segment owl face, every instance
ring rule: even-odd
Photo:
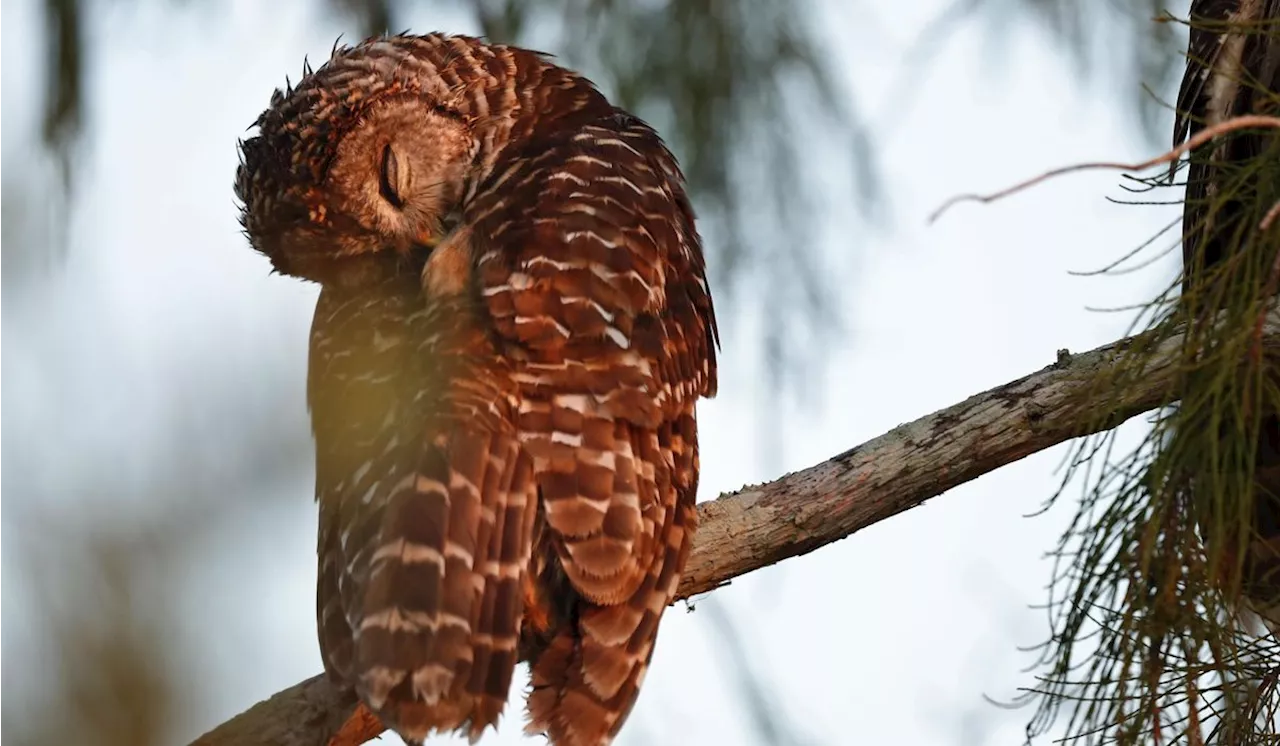
[[[270,258],[276,271],[330,285],[357,286],[403,271],[405,262],[421,262],[450,229],[467,181],[476,143],[466,118],[425,93],[382,89],[371,93],[358,87],[329,85],[341,71],[333,63],[306,77],[285,95],[277,92],[272,105],[259,120],[260,135],[242,143],[242,163],[237,176],[237,192],[244,204],[241,221],[253,246]]]

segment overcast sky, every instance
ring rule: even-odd
[[[95,3],[88,71],[89,122],[65,257],[6,289],[3,324],[5,396],[4,640],[6,695],[28,702],[39,696],[38,675],[15,692],[9,672],[49,670],[47,622],[28,613],[35,588],[17,549],[42,543],[36,525],[130,525],[192,501],[223,502],[168,568],[187,588],[172,597],[165,639],[179,647],[186,717],[174,725],[174,742],[184,742],[270,694],[321,670],[314,630],[315,516],[304,392],[307,334],[317,289],[269,272],[239,234],[232,191],[237,139],[305,55],[322,61],[343,26],[305,2]],[[882,228],[869,228],[852,205],[832,201],[820,210],[819,251],[850,272],[840,282],[850,331],[831,348],[825,376],[813,378],[808,408],[784,408],[781,421],[762,421],[748,314],[722,306],[721,395],[701,408],[702,499],[818,462],[894,427],[1049,364],[1058,349],[1089,350],[1122,334],[1131,317],[1088,310],[1144,301],[1161,289],[1177,266],[1174,252],[1146,271],[1123,277],[1071,277],[1115,260],[1177,216],[1176,207],[1117,207],[1103,196],[1123,196],[1113,172],[1070,175],[993,205],[960,205],[935,226],[924,225],[928,212],[954,193],[995,189],[1054,166],[1095,159],[1141,160],[1157,152],[1109,89],[1085,86],[1045,40],[1025,28],[997,52],[975,29],[963,28],[936,55],[902,109],[903,52],[946,2],[882,3],[872,19],[832,1],[822,23],[851,43],[833,44],[843,82],[871,119],[890,210]],[[1027,519],[1056,488],[1059,447],[1010,466],[817,552],[743,578],[712,596],[739,625],[758,670],[814,743],[1018,743],[1030,711],[1003,712],[982,700],[1012,698],[1034,657],[1017,649],[1043,640],[1046,559],[1069,511]],[[668,613],[643,695],[619,744],[751,742],[715,625],[678,605]],[[38,117],[41,16],[32,1],[5,6],[3,33],[3,159],[11,168],[33,151]],[[435,11],[404,16],[415,31],[475,32],[465,15]],[[825,176],[834,146],[817,139],[799,168]],[[521,743],[518,710],[512,707],[492,745]],[[769,431],[786,449],[761,458],[760,433]]]

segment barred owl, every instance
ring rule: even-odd
[[[695,529],[698,462],[695,402],[715,393],[718,336],[694,217],[676,161],[652,128],[608,102],[589,81],[534,52],[458,35],[380,37],[334,51],[327,63],[275,95],[244,143],[235,185],[246,235],[278,272],[320,284],[310,343],[308,398],[315,444],[319,513],[317,611],[319,639],[325,670],[408,742],[455,730],[476,739],[502,714],[517,662],[529,662],[528,732],[545,734],[555,746],[597,746],[612,742],[636,700],[664,610],[674,598]]]
[[[1217,282],[1257,281],[1259,272],[1250,276],[1247,266],[1273,267],[1278,226],[1265,233],[1259,230],[1263,212],[1246,202],[1267,203],[1264,180],[1275,180],[1275,171],[1259,167],[1258,159],[1269,151],[1273,159],[1280,141],[1273,132],[1254,130],[1227,134],[1201,146],[1189,158],[1183,224],[1183,299],[1202,306],[1195,313],[1215,311],[1225,289]],[[1186,71],[1179,91],[1173,141],[1175,147],[1205,128],[1238,116],[1250,114],[1280,114],[1275,92],[1280,91],[1280,0],[1192,0]],[[1242,590],[1251,607],[1276,630],[1280,631],[1280,414],[1268,413],[1260,420],[1251,520],[1254,536],[1243,548]],[[1249,262],[1231,261],[1236,251],[1259,254]],[[1244,192],[1258,199],[1223,198]],[[1228,264],[1227,271],[1214,276]]]

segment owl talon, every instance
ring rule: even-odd
[[[358,746],[379,737],[386,729],[378,718],[361,702],[328,742],[327,746]]]

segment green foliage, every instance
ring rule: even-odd
[[[1067,479],[1083,470],[1087,487],[1072,523],[1059,545],[1052,603],[1054,634],[1046,649],[1049,670],[1037,692],[1045,695],[1028,735],[1045,733],[1065,706],[1069,736],[1082,743],[1267,743],[1275,741],[1274,720],[1280,713],[1280,693],[1274,684],[1280,644],[1240,623],[1242,554],[1229,551],[1249,539],[1254,498],[1253,480],[1260,411],[1280,409],[1280,393],[1255,354],[1257,320],[1269,308],[1260,295],[1242,296],[1213,324],[1192,325],[1187,341],[1182,403],[1158,413],[1148,436],[1131,454],[1112,460],[1115,431],[1081,441],[1075,450]],[[1158,331],[1169,334],[1188,328],[1181,314],[1172,309],[1156,322]],[[1124,386],[1142,376],[1141,361],[1099,386]]]
[[[1180,403],[1157,413],[1146,437],[1133,452],[1113,459],[1116,431],[1081,440],[1072,455],[1065,483],[1081,476],[1085,488],[1073,521],[1059,543],[1051,600],[1053,636],[1044,648],[1047,671],[1036,691],[1040,705],[1027,736],[1041,735],[1065,720],[1068,743],[1280,744],[1280,633],[1269,633],[1250,610],[1260,594],[1270,593],[1249,559],[1277,505],[1263,483],[1266,428],[1280,410],[1280,356],[1260,343],[1263,320],[1274,311],[1280,273],[1280,225],[1261,230],[1262,219],[1280,200],[1280,136],[1261,137],[1256,130],[1226,134],[1179,165],[1178,173],[1196,161],[1212,178],[1215,187],[1190,191],[1183,241],[1201,248],[1188,253],[1185,276],[1142,311],[1134,326],[1153,330],[1155,343],[1185,333],[1176,392]],[[1120,373],[1097,382],[1097,392],[1135,385],[1144,376],[1144,357],[1137,349]],[[1264,144],[1246,160],[1221,160],[1219,154],[1240,137]],[[1280,92],[1262,89],[1254,109],[1280,111]],[[1254,33],[1280,35],[1279,22],[1253,28]],[[1168,188],[1158,179],[1148,179],[1147,189]],[[1212,243],[1216,258],[1206,262],[1204,247]]]
[[[1165,0],[952,0],[947,9],[922,30],[915,43],[913,64],[919,66],[966,22],[978,22],[989,38],[988,54],[1004,54],[1016,26],[1029,24],[1069,59],[1083,81],[1106,84],[1122,103],[1126,113],[1135,114],[1146,134],[1154,140],[1164,141],[1168,107],[1155,92],[1166,90],[1175,83],[1181,71],[1181,54],[1186,39],[1178,33],[1179,23],[1151,22],[1171,20]]]
[[[994,20],[992,31],[998,30],[999,19],[1025,19],[1045,30],[1053,41],[1069,54],[1083,74],[1133,89],[1125,94],[1127,99],[1134,102],[1141,122],[1148,133],[1159,132],[1162,138],[1168,110],[1155,96],[1138,96],[1137,84],[1143,84],[1148,91],[1166,90],[1180,72],[1177,62],[1184,41],[1177,33],[1177,23],[1161,22],[1170,19],[1167,0],[961,0],[978,6]]]
[[[84,50],[79,0],[46,0],[46,48],[48,55],[48,73],[53,79],[48,87],[42,126],[42,135],[46,143],[63,156],[64,180],[70,179],[66,154],[83,125],[83,107],[84,103],[82,61]]]

